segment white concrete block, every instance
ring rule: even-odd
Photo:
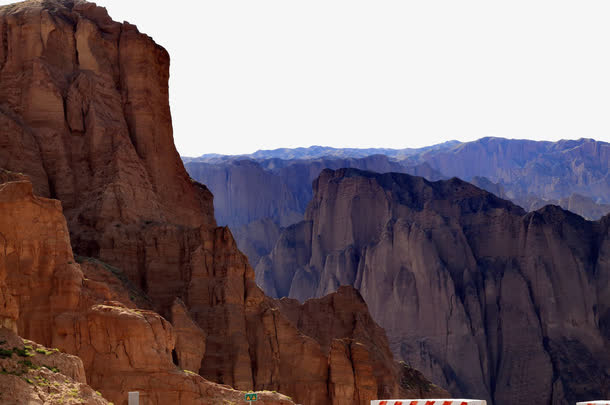
[[[129,392],[128,395],[128,405],[139,405],[139,392]]]

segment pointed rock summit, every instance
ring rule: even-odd
[[[267,293],[277,297],[288,296],[302,301],[314,297],[321,297],[345,285],[352,285],[360,291],[375,321],[386,330],[393,353],[459,397],[464,396],[487,399],[491,404],[540,403],[566,404],[608,395],[610,358],[610,215],[593,223],[551,204],[530,214],[512,203],[458,179],[431,182],[419,177],[396,173],[380,174],[353,169],[323,170],[313,185],[314,196],[307,209],[304,221],[286,228],[269,256],[262,258],[257,267],[257,280]]]
[[[243,391],[261,391],[260,404],[333,405],[355,400],[361,405],[381,395],[395,396],[403,392],[400,366],[391,358],[383,330],[377,327],[367,331],[344,328],[333,332],[331,342],[313,339],[283,313],[280,303],[264,295],[254,282],[254,272],[227,227],[216,227],[210,190],[189,178],[174,146],[168,97],[169,54],[132,24],[113,22],[104,8],[79,0],[30,0],[0,8],[0,181],[0,325],[47,346],[81,357],[88,384],[118,405],[125,403],[127,391],[140,391],[148,404],[211,404],[243,400]],[[374,326],[364,305],[356,305],[352,316]],[[344,376],[351,369],[362,370],[355,381]]]

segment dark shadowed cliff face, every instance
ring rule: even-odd
[[[215,162],[187,160],[184,165],[192,177],[210,187],[215,197],[214,203],[218,222],[236,228],[267,218],[282,226],[287,226],[300,221],[312,196],[311,184],[325,168],[335,169],[349,167],[378,172],[402,172],[429,177],[433,179],[439,178],[438,173],[424,165],[420,167],[406,167],[382,155],[373,155],[360,158],[345,158],[325,157],[308,160],[297,159],[293,160],[273,159],[257,160],[236,158]]]
[[[189,178],[174,147],[168,98],[169,57],[166,51],[132,25],[113,22],[104,9],[80,0],[32,0],[0,8],[0,182],[0,283],[0,324],[40,343],[82,356],[88,381],[120,404],[130,387],[146,393],[152,404],[191,403],[215,403],[221,398],[234,401],[241,395],[180,370],[196,371],[209,380],[244,390],[276,390],[291,396],[300,403],[310,405],[339,405],[355,399],[363,405],[374,395],[399,395],[401,368],[374,351],[389,352],[382,330],[343,329],[335,331],[330,341],[319,341],[306,335],[280,311],[280,303],[265,296],[255,284],[253,270],[237,247],[229,228],[216,226],[210,191]],[[355,292],[343,291],[355,304],[351,307],[353,319],[373,324],[361,298]],[[262,403],[281,405],[293,404],[285,397],[267,394]],[[356,381],[342,378],[354,369],[362,370]],[[152,312],[134,309],[139,297]],[[357,381],[368,389],[356,391]],[[382,344],[382,348],[367,345],[371,341]],[[332,316],[334,309],[331,305],[325,313]]]
[[[240,247],[248,256],[252,265],[256,265],[260,257],[268,254],[276,241],[279,227],[289,226],[302,220],[306,207],[312,197],[311,184],[324,168],[336,169],[344,167],[351,167],[380,172],[404,172],[437,180],[441,176],[426,164],[408,167],[392,161],[387,156],[375,155],[360,158],[318,158],[310,160],[294,160],[268,159],[257,161],[246,159],[232,159],[214,163],[195,161],[187,161],[185,165],[191,176],[198,181],[207,185],[214,194],[214,203],[217,221],[221,224],[227,224],[234,230]]]
[[[324,168],[336,169],[348,167],[377,172],[400,172],[424,177],[429,180],[435,180],[459,177],[531,211],[549,204],[559,205],[588,219],[596,220],[610,212],[610,144],[587,139],[571,141],[545,142],[496,138],[485,138],[467,143],[451,142],[427,148],[398,150],[337,149],[317,147],[261,151],[241,157],[221,156],[206,156],[199,158],[184,158],[186,167],[192,177],[209,186],[214,194],[216,214],[220,224],[228,224],[239,236],[239,246],[246,251],[252,265],[256,266],[261,255],[269,252],[263,248],[276,243],[276,232],[271,231],[264,240],[260,236],[265,229],[260,222],[270,220],[278,226],[285,227],[300,221],[312,196],[311,183]]]
[[[345,283],[359,288],[375,320],[386,329],[394,353],[458,395],[488,398],[495,404],[536,403],[568,404],[609,394],[610,346],[610,216],[592,223],[553,205],[531,213],[459,179],[435,182],[398,173],[378,174],[350,169],[325,170],[314,183],[314,197],[307,210],[305,220],[284,230],[271,254],[260,261],[257,270],[257,281],[269,294],[302,299],[324,295]]]

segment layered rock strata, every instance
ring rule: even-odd
[[[9,329],[0,328],[0,367],[2,371],[0,375],[0,403],[7,405],[81,404],[94,405],[105,405],[110,404],[101,395],[86,384],[85,373],[82,362],[78,357],[59,352],[57,349],[51,349],[21,338]]]
[[[358,158],[334,158],[330,157],[305,160],[264,159],[259,161],[236,158],[214,163],[203,162],[194,160],[186,162],[185,166],[193,178],[207,185],[215,195],[214,206],[219,223],[228,225],[233,229],[240,248],[248,257],[252,265],[256,266],[260,257],[267,255],[277,240],[280,228],[288,226],[300,221],[312,196],[311,184],[324,168],[336,169],[350,167],[380,172],[397,171],[438,179],[441,175],[425,164],[412,166],[403,165],[379,154]]]
[[[0,119],[4,129],[0,135],[0,167],[18,174],[1,175],[5,183],[0,186],[0,321],[23,336],[81,357],[89,383],[116,404],[124,403],[126,391],[140,390],[150,403],[215,403],[220,398],[237,401],[243,393],[208,382],[222,383],[239,390],[281,391],[304,405],[334,404],[355,399],[356,387],[330,391],[329,363],[340,355],[325,351],[319,342],[305,334],[282,313],[279,304],[265,296],[254,282],[254,273],[245,256],[238,250],[229,228],[216,226],[210,191],[189,178],[173,145],[168,98],[169,56],[165,50],[131,24],[113,22],[104,9],[80,0],[32,0],[0,8]],[[399,392],[399,374],[393,382],[364,373],[371,393]],[[367,370],[376,366],[365,354],[342,359],[342,365]],[[266,404],[292,404],[289,398],[268,392],[260,398]],[[335,337],[356,346],[358,338],[349,333]],[[362,343],[358,353],[377,350]],[[394,371],[393,363],[384,367]]]
[[[79,368],[68,374],[81,384],[87,382],[116,404],[125,404],[128,391],[141,391],[143,398],[154,404],[177,403],[186,404],[215,403],[214,399],[239,399],[242,393],[208,382],[195,373],[183,371],[190,363],[194,350],[180,342],[180,338],[194,336],[199,329],[188,320],[188,314],[175,310],[176,329],[156,312],[137,308],[130,296],[128,286],[97,263],[84,262],[85,274],[72,255],[68,230],[59,201],[33,196],[31,183],[24,181],[0,183],[0,319],[3,327],[81,358],[72,357]],[[261,398],[269,404],[293,404],[288,398],[275,394],[270,394]],[[174,363],[172,354],[175,349],[182,356],[177,362],[181,367]],[[53,356],[44,361],[53,366]],[[62,365],[65,374],[69,369]],[[192,342],[193,346],[204,342]]]
[[[468,181],[477,176],[484,177],[505,187],[511,199],[531,195],[547,200],[558,200],[576,193],[591,198],[598,203],[610,203],[610,144],[592,139],[564,140],[554,142],[508,139],[488,137],[447,148],[432,150],[406,157],[405,162],[412,164],[425,162],[444,175],[450,177],[454,176]]]
[[[311,184],[323,169],[354,168],[377,172],[398,172],[420,176],[432,181],[459,177],[514,203],[531,212],[549,204],[559,205],[588,219],[597,220],[610,212],[610,144],[589,139],[553,142],[543,142],[496,138],[483,138],[476,141],[463,143],[455,141],[420,149],[338,149],[317,147],[260,151],[250,155],[236,156],[224,156],[212,155],[199,158],[183,158],[187,169],[192,177],[208,185],[215,196],[215,206],[219,223],[231,226],[238,240],[238,245],[248,256],[252,265],[256,267],[259,259],[269,253],[278,237],[276,228],[289,226],[302,220],[307,205],[312,198]]]
[[[254,382],[256,391],[288,392],[301,404],[338,404],[353,401],[362,404],[379,397],[395,397],[411,387],[401,384],[401,366],[394,362],[383,330],[373,322],[361,297],[355,290],[346,288],[320,301],[312,301],[303,306],[293,301],[277,301],[269,299],[250,280],[241,320],[237,307],[233,319],[238,327],[223,333],[244,333],[245,351],[250,358],[231,351],[234,347],[229,343],[207,338],[204,330],[195,323],[185,305],[177,298],[172,307],[172,324],[153,311],[137,308],[131,298],[128,286],[97,262],[85,259],[79,265],[72,256],[66,224],[58,201],[33,196],[31,183],[22,181],[0,184],[0,235],[0,277],[2,296],[0,316],[3,325],[30,337],[80,357],[90,385],[118,404],[122,403],[128,391],[139,391],[150,403],[213,403],[210,398],[239,398],[240,393],[222,388],[203,379],[196,372],[214,380],[233,378],[232,386]],[[270,394],[261,398],[269,404],[288,404],[293,402],[279,396]],[[424,381],[418,385],[425,396],[443,391]],[[245,363],[227,362],[225,357],[234,358]],[[217,327],[228,327],[223,323],[217,323]]]
[[[610,216],[593,223],[554,205],[531,213],[459,179],[435,182],[398,173],[378,174],[350,169],[324,170],[314,184],[314,197],[307,210],[305,221],[287,228],[269,256],[260,260],[256,278],[269,295],[294,297],[300,300],[323,296],[345,284],[355,286],[365,299],[373,317],[387,331],[393,353],[457,395],[484,398],[495,404],[512,404],[520,401],[562,404],[608,395],[610,358],[610,309],[608,298],[610,294]]]

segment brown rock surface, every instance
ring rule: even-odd
[[[243,390],[276,390],[290,395],[305,405],[329,404],[342,398],[328,390],[329,356],[316,340],[302,334],[254,284],[254,273],[227,228],[215,226],[211,192],[188,177],[173,145],[167,86],[169,59],[166,51],[132,25],[112,22],[103,8],[78,0],[32,0],[0,8],[0,98],[8,135],[1,138],[0,163],[6,170],[25,173],[33,182],[10,182],[0,185],[0,320],[22,335],[81,356],[89,382],[118,405],[124,403],[127,390],[141,390],[152,404],[216,403],[220,397],[237,402],[244,393],[215,385],[195,374],[183,372],[174,364],[172,351],[185,367],[197,369],[204,378]],[[350,352],[359,353],[350,360],[355,370],[369,367],[361,347],[350,344]],[[279,394],[263,394],[262,404],[292,404]],[[187,340],[200,334],[187,319],[194,321],[205,335],[205,345]],[[188,312],[174,306],[178,297]],[[40,195],[62,201],[34,197],[32,188]],[[162,316],[175,321],[176,330]],[[72,247],[81,265],[74,259]]]
[[[310,299],[301,305],[296,300],[284,298],[279,301],[280,310],[302,333],[315,339],[320,345],[323,352],[329,356],[329,370],[330,394],[334,404],[346,404],[350,401],[363,404],[378,398],[391,398],[404,397],[411,393],[409,385],[400,383],[403,370],[403,365],[394,362],[385,333],[381,327],[374,322],[363,299],[356,289],[344,285],[334,293],[318,299]],[[423,378],[417,384],[413,384],[411,388],[416,388],[420,398],[448,397],[448,393]]]
[[[61,205],[59,201],[40,198],[33,196],[31,183],[24,181],[0,184],[0,281],[3,285],[0,306],[0,318],[5,326],[9,326],[21,335],[50,346],[53,332],[50,327],[59,313],[77,311],[82,281],[82,273],[73,258],[67,227],[61,212]]]
[[[119,405],[129,391],[138,390],[152,403],[197,403],[209,395],[226,398],[239,397],[239,393],[229,393],[196,375],[183,372],[172,361],[173,349],[181,368],[197,370],[218,380],[229,380],[234,385],[247,385],[259,391],[270,390],[290,393],[300,404],[338,404],[352,399],[363,405],[372,398],[396,396],[400,391],[398,367],[393,362],[384,333],[372,320],[362,299],[356,291],[347,288],[321,300],[312,301],[303,306],[293,301],[276,302],[265,297],[252,281],[253,273],[244,256],[231,248],[234,244],[227,229],[217,235],[217,245],[209,248],[224,260],[226,289],[244,288],[243,281],[237,282],[233,277],[246,277],[246,288],[237,295],[209,297],[197,295],[200,299],[233,299],[216,307],[194,300],[192,313],[204,320],[213,321],[218,329],[209,328],[211,337],[206,344],[204,332],[192,321],[183,303],[176,299],[172,309],[173,326],[154,312],[136,308],[128,298],[128,289],[119,281],[105,281],[113,274],[96,261],[84,260],[82,264],[91,278],[85,278],[79,264],[75,262],[70,249],[67,229],[58,201],[34,197],[29,182],[11,182],[0,185],[0,231],[3,236],[0,258],[0,275],[5,275],[4,299],[0,316],[25,333],[81,357],[89,383]],[[292,403],[277,396],[270,396],[267,403]],[[103,300],[121,297],[127,304]],[[355,372],[353,382],[347,378],[351,369]],[[245,351],[234,351],[242,345]]]
[[[86,384],[85,373],[82,362],[78,357],[59,352],[55,349],[50,349],[31,341],[22,339],[13,332],[7,329],[0,328],[0,367],[3,371],[0,375],[0,403],[7,405],[14,405],[73,404],[102,405],[109,403],[99,394]]]
[[[0,184],[0,279],[1,285],[0,318],[3,324],[29,337],[78,356],[83,360],[73,357],[82,371],[63,371],[67,375],[85,384],[85,371],[88,382],[116,404],[126,403],[127,391],[141,390],[144,398],[152,404],[180,403],[184,404],[213,403],[220,398],[237,399],[244,393],[232,391],[207,381],[195,374],[185,373],[172,362],[172,352],[175,346],[176,336],[171,324],[154,312],[135,308],[129,297],[129,291],[118,278],[110,279],[112,273],[99,268],[100,262],[86,260],[83,264],[91,278],[86,278],[72,255],[66,223],[58,201],[33,196],[31,183],[22,181]],[[272,394],[265,396],[265,404],[293,404],[287,398]],[[178,336],[184,337],[186,319],[176,316]],[[109,298],[123,299],[130,307],[119,302],[103,301]],[[49,357],[47,365],[58,366],[53,361],[54,357]],[[200,347],[201,342],[193,342],[193,347]]]
[[[172,306],[171,313],[171,318],[172,324],[176,338],[175,350],[177,359],[177,364],[183,369],[198,373],[200,368],[202,360],[205,354],[205,341],[206,337],[204,332],[191,318],[183,302],[177,298]]]
[[[520,401],[564,404],[608,395],[609,373],[610,311],[607,303],[610,295],[609,217],[593,223],[553,205],[527,215],[521,208],[457,179],[435,182],[396,173],[378,174],[350,169],[324,171],[314,185],[314,196],[304,221],[286,229],[269,257],[260,260],[256,275],[269,293],[303,299],[325,295],[344,284],[354,285],[361,292],[375,320],[386,329],[393,352],[441,385],[449,387],[452,394],[486,398],[496,404],[512,404]]]
[[[202,186],[193,186],[173,146],[167,87],[169,60],[166,51],[131,25],[112,22],[104,9],[82,1],[57,0],[53,1],[28,1],[0,8],[0,30],[3,34],[0,92],[5,119],[10,121],[0,151],[0,165],[6,169],[27,174],[32,179],[37,195],[61,199],[76,250],[86,256],[103,255],[105,243],[131,242],[141,226],[151,222],[194,227],[214,224],[211,194]],[[136,250],[120,264],[135,273],[138,262]],[[146,229],[148,234],[154,234],[157,229]],[[115,230],[118,225],[128,229]]]

